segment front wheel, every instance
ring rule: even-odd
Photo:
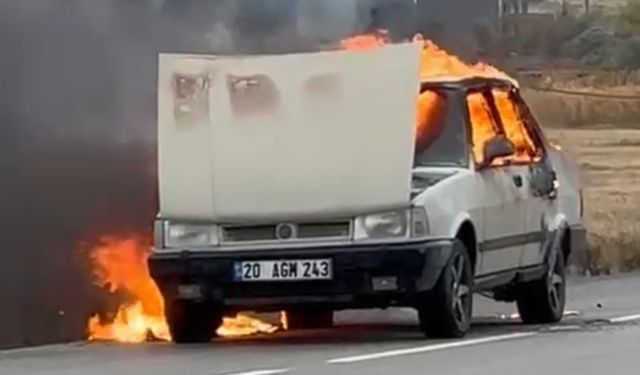
[[[564,255],[560,249],[555,249],[550,257],[547,272],[543,278],[522,285],[519,289],[516,300],[519,313],[522,321],[526,324],[536,324],[555,323],[560,321],[564,314],[566,290],[565,267]]]
[[[180,344],[185,343],[206,343],[211,341],[215,335],[215,331],[222,322],[222,312],[207,302],[200,302],[185,300],[177,300],[167,304],[165,309],[166,313],[167,321],[173,342]]]
[[[463,337],[470,328],[472,313],[472,297],[473,275],[471,262],[466,247],[461,242],[456,241],[453,246],[453,253],[443,269],[439,279],[434,288],[427,294],[426,298],[418,307],[418,312],[421,330],[427,337],[440,338],[456,338]]]

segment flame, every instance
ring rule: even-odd
[[[164,299],[148,270],[147,261],[150,254],[148,243],[139,237],[126,238],[104,237],[90,253],[90,258],[95,284],[106,289],[111,293],[123,293],[127,300],[119,306],[114,316],[106,321],[97,315],[90,318],[87,325],[88,340],[113,341],[125,343],[140,343],[150,340],[172,341],[164,312]],[[219,336],[234,337],[263,333],[272,333],[280,329],[280,326],[267,323],[246,315],[239,314],[234,317],[224,317],[222,325],[215,331]]]
[[[411,41],[421,46],[422,50],[420,58],[420,65],[419,80],[424,81],[451,80],[458,80],[477,77],[488,78],[495,78],[507,80],[517,85],[517,81],[505,73],[493,66],[483,62],[479,62],[475,64],[468,64],[464,62],[458,57],[449,53],[430,40],[425,40],[421,34],[415,34]],[[353,36],[345,39],[341,41],[342,48],[346,50],[359,50],[363,51],[381,48],[390,43],[386,30],[380,30],[372,33]]]
[[[493,95],[496,106],[501,116],[504,128],[507,138],[511,140],[514,144],[516,153],[510,158],[516,162],[526,162],[532,160],[536,160],[540,158],[539,152],[531,136],[525,126],[523,118],[517,107],[514,105],[509,96],[509,92],[502,90],[493,90]]]
[[[477,77],[486,78],[494,78],[507,80],[517,85],[517,81],[505,73],[491,65],[481,62],[472,65],[464,62],[458,57],[450,54],[446,51],[442,49],[433,42],[429,40],[423,41],[418,38],[414,38],[414,43],[418,43],[422,45],[422,51],[420,59],[420,80],[425,81],[450,80],[458,80]]]
[[[518,110],[510,99],[508,91],[500,90],[494,90],[493,93],[494,102],[501,118],[506,137],[513,143],[516,153],[508,157],[495,159],[491,165],[503,165],[507,163],[537,161],[541,157],[540,153],[530,135]],[[469,111],[473,130],[472,138],[474,159],[479,163],[484,163],[484,158],[483,150],[485,142],[498,135],[495,120],[491,113],[490,105],[488,101],[482,93],[473,93],[467,96],[467,104]]]
[[[343,49],[348,50],[363,50],[361,51],[377,49],[384,46],[389,43],[388,34],[386,30],[379,30],[374,33],[358,35],[347,38],[341,41],[341,45]]]
[[[444,127],[443,115],[446,102],[439,94],[431,90],[426,90],[418,96],[416,118],[416,137],[417,149],[422,150],[427,149],[430,145],[438,136]]]
[[[101,287],[107,287],[110,293],[124,292],[129,300],[120,306],[111,322],[103,322],[98,315],[91,317],[88,323],[89,340],[112,340],[120,342],[135,343],[146,341],[150,335],[157,339],[167,341],[171,339],[164,315],[164,302],[159,290],[150,275],[147,265],[149,251],[143,240],[139,238],[120,239],[112,237],[106,237],[101,240],[99,245],[91,251],[90,256],[95,284]]]
[[[216,332],[219,336],[228,337],[236,337],[252,335],[259,333],[266,333],[270,334],[279,330],[279,327],[259,320],[244,314],[238,314],[234,317],[225,317],[223,320],[223,324],[218,328]]]
[[[280,313],[280,323],[284,330],[288,330],[289,329],[288,316],[285,310]]]
[[[518,82],[507,74],[492,65],[482,62],[474,64],[467,64],[458,57],[447,52],[429,40],[425,40],[421,34],[416,34],[411,41],[421,46],[421,50],[418,79],[422,82],[429,81],[453,81],[474,78],[494,78],[508,81],[518,88]],[[514,143],[516,154],[507,158],[501,158],[493,161],[494,166],[510,162],[523,162],[540,159],[540,153],[526,128],[522,115],[512,102],[508,91],[494,90],[494,103],[500,115],[507,138]],[[445,103],[436,92],[428,89],[419,94],[417,102],[416,129],[417,149],[426,149],[435,140],[442,130],[443,124],[440,117],[443,113],[442,107]],[[483,151],[485,142],[496,136],[498,128],[488,102],[481,93],[468,95],[467,101],[473,132],[472,139],[474,160],[481,165],[484,161]],[[384,47],[388,42],[387,34],[371,33],[348,38],[342,41],[342,48],[349,50],[369,50]]]
[[[166,322],[163,316],[158,317],[152,316],[145,312],[142,303],[138,302],[131,305],[122,306],[119,308],[115,318],[112,323],[102,323],[99,316],[91,317],[88,323],[89,336],[89,340],[108,341],[114,341],[126,343],[140,343],[146,341],[151,338],[169,342],[171,339]]]
[[[482,93],[473,93],[467,96],[467,105],[469,112],[471,123],[473,129],[472,134],[472,140],[474,159],[479,163],[484,162],[483,144],[495,136],[497,127],[493,119],[488,102]]]

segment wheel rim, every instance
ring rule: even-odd
[[[564,277],[562,272],[562,268],[561,261],[557,258],[562,255],[559,253],[553,258],[554,260],[550,267],[548,274],[548,295],[550,304],[553,310],[557,313],[563,308],[564,290]]]
[[[452,308],[457,325],[463,326],[467,324],[468,320],[468,309],[470,298],[470,294],[469,279],[466,271],[465,273],[466,265],[464,254],[458,254],[455,258],[451,270],[453,283],[452,288],[453,295],[452,302]]]

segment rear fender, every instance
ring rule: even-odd
[[[544,251],[544,256],[543,258],[544,264],[548,264],[549,258],[553,253],[554,250],[563,250],[562,243],[564,236],[568,234],[569,228],[568,222],[564,214],[558,213],[544,230],[544,236],[542,244]],[[565,254],[565,260],[568,255],[569,254]]]

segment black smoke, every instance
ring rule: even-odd
[[[235,54],[299,52],[334,47],[342,37],[374,28],[388,28],[395,39],[407,38],[418,28],[432,24],[421,20],[430,10],[426,8],[417,13],[413,0],[6,0],[0,2],[0,173],[0,236],[2,243],[0,254],[0,347],[28,345],[83,338],[87,315],[103,308],[100,294],[93,289],[83,253],[103,234],[149,233],[156,210],[156,99],[157,53],[164,52]],[[444,23],[444,9],[437,3],[437,22]]]

